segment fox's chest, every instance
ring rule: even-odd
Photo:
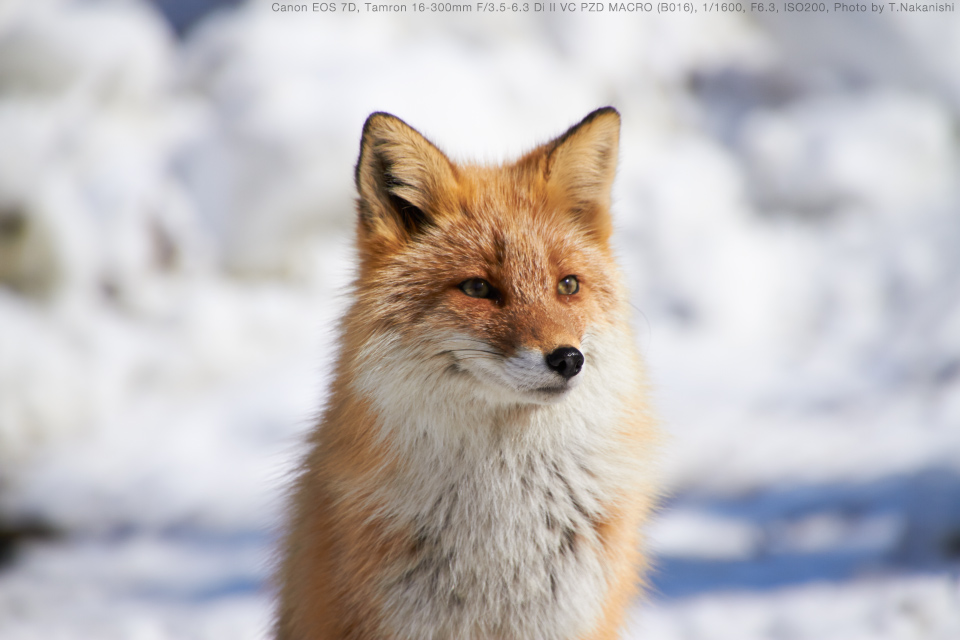
[[[460,459],[409,480],[408,486],[396,488],[396,511],[414,534],[412,555],[396,563],[383,586],[388,631],[402,638],[538,638],[554,640],[576,636],[589,628],[599,615],[607,589],[607,574],[597,529],[604,516],[605,489],[596,478],[601,476],[586,457],[564,452],[513,455],[502,451],[470,460]]]

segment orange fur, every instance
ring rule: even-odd
[[[405,640],[426,623],[406,621],[413,610],[403,604],[405,583],[446,600],[422,605],[470,611],[471,628],[422,631],[422,637],[506,640],[548,637],[596,640],[615,638],[646,562],[640,550],[640,527],[654,503],[654,491],[645,473],[655,436],[628,327],[626,301],[610,246],[610,189],[615,173],[620,115],[608,107],[593,113],[562,136],[499,168],[455,164],[412,128],[389,114],[372,114],[364,128],[357,168],[359,265],[352,306],[343,320],[333,388],[293,493],[290,525],[279,575],[280,597],[277,630],[279,640]],[[529,599],[538,615],[550,616],[552,602],[582,587],[569,577],[583,574],[603,603],[575,621],[577,631],[518,631],[526,623],[509,618],[510,601],[491,603],[488,582],[508,579],[441,553],[477,553],[483,540],[470,542],[471,522],[449,523],[466,513],[496,536],[511,522],[543,539],[519,541],[509,557],[490,559],[520,573],[502,584]],[[601,389],[597,398],[536,363],[558,348],[584,349],[584,386]],[[627,336],[615,358],[627,386],[596,382],[604,354],[590,352],[591,342]],[[473,366],[507,366],[535,368],[520,375],[517,389],[496,386]],[[496,294],[471,298],[460,285],[481,277]],[[576,294],[561,295],[557,282],[571,275],[580,283]],[[612,406],[613,418],[584,426],[594,402],[599,415]],[[433,489],[440,486],[436,505],[417,503],[415,496]],[[426,460],[438,460],[451,479],[420,468]],[[445,340],[481,345],[475,350],[436,346]],[[512,507],[493,498],[517,495],[517,520]],[[550,387],[523,388],[526,379],[546,380]],[[488,485],[499,487],[484,504],[478,493]],[[551,420],[574,435],[561,437],[552,431]],[[568,456],[567,441],[587,443]],[[560,500],[557,512],[537,502]],[[495,364],[473,365],[471,358],[485,358]],[[452,476],[461,466],[474,475]],[[527,522],[544,516],[544,525]]]

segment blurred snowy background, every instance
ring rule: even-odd
[[[618,248],[635,298],[637,332],[670,440],[662,467],[672,497],[649,533],[660,558],[649,601],[638,604],[628,637],[648,639],[960,639],[960,19],[954,15],[703,15],[279,15],[265,2],[0,0],[0,638],[12,639],[265,639],[272,605],[266,584],[287,475],[323,396],[330,357],[330,328],[351,270],[352,176],[361,125],[371,110],[388,110],[410,122],[457,159],[505,160],[559,133],[598,105],[615,104],[623,115],[621,170],[615,187]]]

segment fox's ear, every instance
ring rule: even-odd
[[[375,238],[392,243],[405,241],[436,222],[438,212],[444,210],[445,200],[455,179],[455,168],[445,155],[418,132],[398,118],[386,113],[378,112],[369,116],[363,128],[360,153],[356,168],[355,177],[359,198],[360,233],[362,239]]]
[[[610,236],[612,225],[609,211],[612,185],[615,177],[619,145],[620,115],[613,107],[604,107],[591,113],[555,140],[541,148],[545,156],[544,170],[551,207],[572,216],[599,240],[606,241]]]

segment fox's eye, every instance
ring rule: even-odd
[[[479,278],[471,278],[461,283],[459,287],[467,296],[478,298],[488,298],[492,297],[494,290],[492,286],[486,280]]]
[[[576,294],[579,290],[579,283],[576,277],[577,276],[569,275],[560,280],[557,287],[558,292],[562,295],[571,295]]]

